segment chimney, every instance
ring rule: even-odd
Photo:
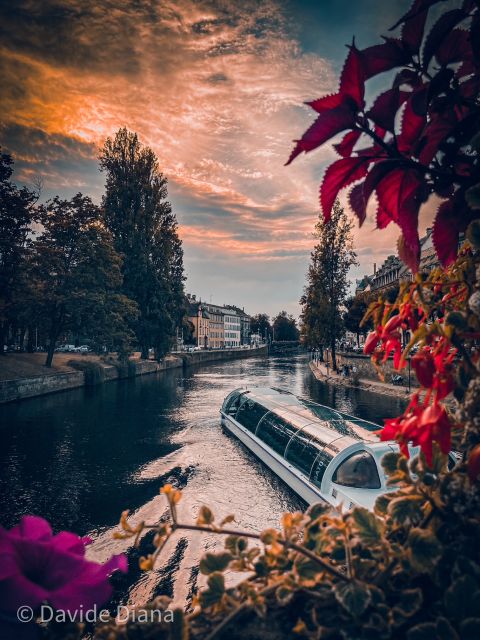
[[[373,264],[374,276],[376,273],[376,263]]]

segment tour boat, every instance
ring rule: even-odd
[[[325,501],[342,510],[358,506],[373,509],[376,498],[389,490],[381,461],[386,452],[399,451],[395,442],[383,442],[374,434],[382,427],[373,423],[296,396],[277,388],[254,387],[236,389],[225,398],[220,412],[222,426],[233,434],[308,504]],[[419,449],[411,447],[411,454],[417,454]]]

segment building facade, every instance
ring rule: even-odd
[[[240,345],[250,345],[251,323],[251,317],[242,309],[233,305],[228,305],[225,309],[230,309],[236,312],[236,313],[240,318],[240,322],[241,326],[240,331]]]
[[[210,320],[210,316],[207,310],[202,303],[195,300],[195,296],[193,296],[189,298],[188,319],[191,322],[194,328],[193,333],[193,337],[197,346],[204,348],[208,348],[209,344]]]
[[[225,308],[224,315],[224,342],[226,348],[239,347],[241,344],[241,317],[233,308]]]
[[[224,322],[225,308],[216,305],[203,303],[209,315],[209,347],[215,349],[224,348],[225,344],[225,334]]]
[[[379,291],[398,285],[400,281],[400,275],[402,268],[404,265],[398,257],[394,255],[389,255],[378,270],[377,269],[371,278],[370,289],[372,291]]]

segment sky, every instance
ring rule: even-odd
[[[98,170],[98,153],[103,141],[124,126],[137,133],[143,143],[152,147],[169,182],[169,194],[183,240],[187,291],[204,300],[244,307],[247,312],[274,315],[283,309],[297,316],[310,254],[314,244],[313,229],[319,214],[318,189],[324,169],[336,156],[330,143],[284,167],[293,143],[313,121],[313,112],[302,103],[337,90],[339,73],[353,35],[360,49],[376,42],[409,6],[408,0],[309,0],[13,0],[0,3],[0,114],[0,146],[15,157],[17,183],[31,185],[42,178],[44,200],[57,194],[68,198],[80,191],[100,204],[105,176]],[[354,239],[360,265],[351,270],[351,280],[371,271],[394,251],[399,229],[392,226],[377,232],[370,217],[360,230],[355,224]],[[374,90],[381,89],[385,80],[380,77]],[[428,224],[428,210],[422,225]]]

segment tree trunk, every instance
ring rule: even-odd
[[[335,337],[331,342],[331,352],[332,366],[332,370],[336,372],[337,372],[336,353]]]
[[[47,367],[51,367],[52,365],[53,358],[56,344],[56,338],[51,338],[49,342],[46,361],[45,362],[45,366]]]
[[[4,348],[5,344],[6,332],[5,322],[0,322],[0,355],[6,355]]]
[[[145,359],[145,360],[149,359],[149,351],[148,346],[142,345],[141,350],[141,359]]]
[[[35,352],[35,348],[34,339],[35,329],[31,326],[28,327],[28,328],[27,353],[31,353]]]
[[[360,335],[357,331],[356,337],[357,335],[357,346],[360,347]]]

